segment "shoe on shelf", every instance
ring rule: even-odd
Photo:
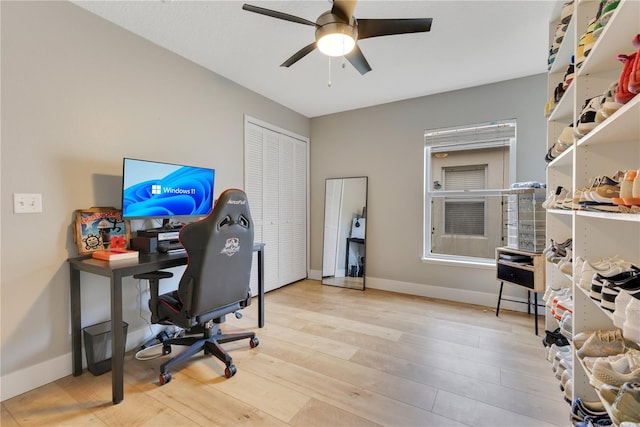
[[[633,197],[633,186],[638,174],[638,170],[626,170],[625,174],[621,183],[620,194],[620,198],[619,198],[622,203],[617,203],[628,206],[633,206]]]
[[[630,71],[628,87],[629,92],[636,94],[640,93],[640,34],[637,34],[633,40],[633,45],[639,50],[635,53],[635,57]]]
[[[580,139],[594,129],[597,124],[595,120],[595,117],[600,105],[603,104],[602,95],[599,95],[586,100],[578,120],[575,130],[575,136]]]
[[[611,414],[614,422],[618,425],[624,422],[640,423],[640,383],[634,382],[627,382],[622,385],[614,402],[611,407]]]
[[[612,15],[619,4],[619,0],[607,0],[603,2],[603,6],[598,20],[599,28],[599,32],[601,32],[603,28],[607,25]],[[594,36],[597,29],[597,27],[594,31]],[[599,37],[599,35],[595,37]]]
[[[619,392],[620,388],[612,385],[605,384],[599,389],[599,394],[602,399],[610,405],[612,405],[615,401]]]
[[[568,24],[564,24],[560,23],[556,27],[554,34],[554,39],[555,43],[561,44],[566,34],[567,28],[568,28]]]
[[[595,272],[591,281],[590,294],[591,298],[598,301],[601,301],[602,293],[605,286],[605,281],[613,281],[617,279],[624,280],[635,274],[630,273],[638,268],[627,262],[612,264],[606,271]],[[629,284],[630,289],[634,284]],[[615,292],[612,289],[609,293]]]
[[[570,351],[569,342],[566,337],[563,336],[560,331],[560,328],[553,331],[545,330],[545,336],[542,340],[544,346],[549,347],[553,345],[559,348],[562,347],[567,347],[567,350],[561,350],[569,355],[571,355]],[[556,351],[561,351],[560,349]]]
[[[596,118],[595,119],[598,124],[610,117],[616,112],[617,112],[622,105],[615,100],[615,96],[618,88],[618,81],[612,83],[608,90],[603,94],[604,100],[596,114]]]
[[[616,179],[603,176],[599,181],[598,185],[590,192],[590,196],[592,201],[608,204],[611,204],[613,198],[619,198],[620,192],[620,182]]]
[[[566,383],[563,390],[564,394],[564,399],[568,404],[572,404],[573,400],[573,388],[572,379],[569,379]]]
[[[576,397],[572,402],[571,411],[571,421],[574,423],[582,422],[589,417],[593,418],[608,417],[608,413],[607,413],[603,403],[599,401],[583,401],[580,397]]]
[[[629,352],[617,360],[612,361],[602,358],[596,361],[593,366],[590,382],[596,389],[600,389],[602,385],[607,384],[619,387],[625,383],[640,380],[640,355],[636,352]]]
[[[573,275],[573,269],[572,254],[570,250],[567,250],[567,256],[560,260],[557,267],[562,273],[570,277]]]
[[[637,172],[636,176],[633,183],[632,190],[632,197],[630,201],[632,205],[640,205],[640,169],[638,169]],[[627,204],[626,201],[625,199],[625,204]]]
[[[589,337],[580,348],[577,353],[579,358],[590,356],[590,357],[607,356],[623,353],[628,349],[620,330],[598,330]]]
[[[614,325],[618,328],[623,329],[624,322],[626,317],[626,308],[629,303],[633,297],[628,291],[621,290],[615,300],[615,306],[613,314],[613,321]],[[623,331],[623,337],[624,335],[624,329]]]
[[[563,315],[560,322],[560,332],[567,340],[571,341],[573,337],[572,330],[572,311],[566,311]]]
[[[623,336],[628,340],[636,343],[640,343],[640,294],[636,293],[628,303],[625,308],[625,319],[622,330],[623,332]]]
[[[563,78],[562,88],[566,91],[572,82],[575,74],[575,56],[571,55],[569,64]]]
[[[574,335],[573,340],[573,344],[577,351],[578,350],[586,343],[586,341],[592,336],[599,331],[587,330]]]
[[[631,100],[636,94],[636,93],[630,91],[629,88],[630,79],[635,60],[639,53],[635,52],[631,55],[619,54],[616,58],[624,64],[620,75],[618,87],[615,97],[616,103],[625,104]]]
[[[563,4],[562,8],[561,9],[561,23],[564,24],[568,24],[570,21],[574,11],[574,1],[572,0]]]
[[[563,83],[559,83],[554,90],[554,94],[553,99],[554,103],[559,103],[562,98],[565,92],[565,90],[563,86]],[[550,108],[551,111],[554,108]]]
[[[632,264],[629,262],[624,260],[617,256],[610,258],[605,258],[601,260],[593,262],[594,263],[585,260],[580,276],[579,286],[584,289],[590,290],[592,281],[596,273],[604,272],[605,274],[616,266],[622,266],[625,270],[630,269]]]
[[[615,204],[622,205],[626,205],[625,198],[629,200],[632,198],[633,183],[637,175],[637,170],[627,170],[624,174],[622,179],[620,182],[620,186],[619,197],[613,200]]]
[[[584,37],[584,53],[585,59],[589,55],[596,41],[593,33],[596,25],[596,18],[590,20]]]
[[[557,141],[565,150],[574,144],[574,125],[570,124],[563,129],[557,140]]]

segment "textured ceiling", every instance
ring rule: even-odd
[[[434,18],[430,32],[372,38],[360,41],[359,46],[374,70],[362,76],[347,62],[343,69],[341,57],[330,60],[316,50],[289,68],[279,67],[281,63],[299,49],[314,41],[314,28],[241,10],[244,1],[209,1],[149,0],[145,1],[73,1],[78,5],[118,25],[299,113],[311,117],[511,79],[545,72],[548,47],[549,23],[559,12],[562,2],[542,0],[478,1],[387,1],[359,0],[354,13],[357,18]],[[330,1],[245,1],[251,4],[280,11],[314,21],[322,13],[332,8]]]

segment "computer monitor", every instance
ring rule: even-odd
[[[214,185],[215,169],[129,158],[123,158],[122,215],[124,219],[163,219],[165,224],[169,224],[169,219],[175,219],[182,222],[194,221],[211,213],[214,203]]]

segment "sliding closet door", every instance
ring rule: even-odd
[[[256,228],[255,241],[265,243],[265,291],[271,290],[307,277],[307,142],[293,137],[276,129],[270,129],[267,124],[245,120],[245,188],[251,207],[251,211]],[[252,272],[252,293],[257,293],[257,275],[255,267]]]

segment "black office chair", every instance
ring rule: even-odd
[[[219,344],[249,338],[251,349],[260,344],[254,332],[222,334],[220,326],[227,314],[235,313],[237,318],[242,317],[238,311],[249,305],[251,301],[249,284],[252,261],[254,230],[246,195],[242,190],[230,189],[223,192],[218,199],[212,213],[203,220],[186,225],[180,231],[180,241],[188,254],[188,263],[176,291],[158,296],[158,285],[150,286],[151,297],[149,305],[154,323],[176,325],[186,330],[188,334],[199,333],[203,334],[168,339],[163,341],[163,354],[171,353],[171,344],[189,347],[160,366],[159,381],[162,385],[172,380],[169,369],[201,351],[216,357],[226,364],[225,375],[228,379],[237,372],[231,357]]]

